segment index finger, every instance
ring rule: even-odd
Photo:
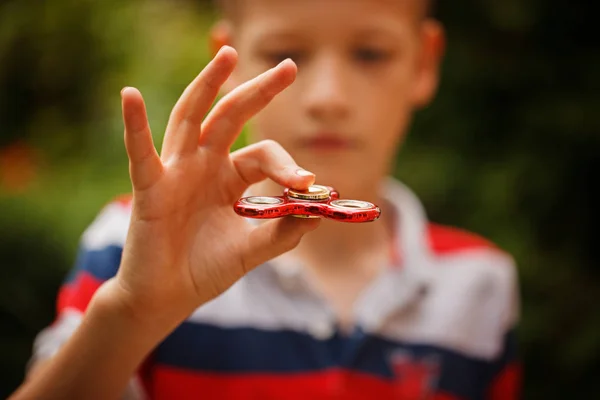
[[[236,151],[231,154],[231,159],[239,176],[244,183],[243,191],[249,186],[268,178],[282,186],[301,190],[305,190],[315,182],[315,174],[299,167],[291,156],[281,145],[274,141],[270,140],[266,140],[245,147]]]

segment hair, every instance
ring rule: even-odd
[[[241,0],[214,0],[217,8],[225,17],[229,19],[233,19],[237,18],[238,11],[238,2]],[[423,16],[427,17],[431,17],[435,15],[435,10],[436,0],[418,0],[423,4],[424,10]]]

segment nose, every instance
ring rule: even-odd
[[[345,118],[349,113],[351,99],[349,95],[351,82],[350,71],[347,71],[342,60],[331,55],[323,55],[315,59],[304,75],[305,82],[304,103],[306,109],[310,116],[322,122],[328,123]]]

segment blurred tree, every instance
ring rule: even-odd
[[[52,231],[53,221],[48,221],[28,208],[19,207],[0,200],[3,212],[0,216],[0,253],[3,261],[0,270],[0,318],[2,328],[0,336],[0,398],[6,398],[23,379],[25,371],[25,364],[31,355],[33,339],[38,332],[53,321],[55,310],[55,301],[59,283],[63,280],[64,270],[59,267],[71,264],[71,257],[63,250],[58,238]]]
[[[449,45],[439,96],[433,105],[419,115],[407,144],[399,158],[398,174],[421,194],[433,219],[481,232],[515,255],[521,274],[523,313],[520,334],[525,365],[526,399],[600,398],[600,390],[593,380],[600,372],[600,257],[594,245],[600,195],[594,184],[600,171],[600,121],[594,114],[600,104],[599,90],[600,52],[592,31],[597,17],[585,0],[559,4],[534,0],[518,1],[469,0],[461,3],[439,2],[439,17],[448,29]]]
[[[89,129],[81,129],[96,115],[95,102],[88,101],[98,81],[109,68],[115,68],[114,60],[110,60],[110,50],[93,29],[94,9],[93,3],[88,1],[74,2],[60,0],[50,3],[26,0],[4,2],[1,7],[2,27],[0,38],[0,86],[2,90],[0,97],[0,147],[18,140],[36,140],[44,144],[44,150],[53,152],[57,156],[67,156],[87,150]],[[58,132],[49,132],[44,128],[62,127]]]

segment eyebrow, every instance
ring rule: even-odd
[[[296,41],[309,39],[306,34],[301,34],[287,27],[280,27],[282,28],[267,29],[258,33],[254,39],[257,43],[284,41]],[[387,39],[396,37],[403,32],[395,27],[392,28],[384,26],[372,26],[360,28],[353,33],[353,39],[358,38],[367,40],[381,38]]]
[[[288,27],[282,27],[280,28],[272,28],[266,29],[261,31],[256,35],[255,40],[262,41],[267,40],[295,40],[302,39],[304,36],[293,30]]]
[[[396,29],[390,29],[379,27],[371,27],[357,32],[355,36],[366,39],[375,38],[382,38],[380,37],[388,38],[394,36],[394,37],[403,32]]]
[[[351,39],[355,40],[358,38],[362,40],[368,40],[374,38],[384,38],[384,39],[397,37],[405,34],[414,28],[407,23],[398,23],[398,21],[385,18],[374,22],[358,21],[352,29],[352,35]],[[269,21],[263,25],[268,26],[268,28],[259,29],[254,36],[252,40],[258,43],[268,42],[305,41],[310,40],[310,33],[307,34],[302,27],[298,28],[293,25],[279,23],[274,21]]]
[[[404,32],[410,28],[409,24],[402,23],[398,23],[398,21],[393,21],[393,22],[388,19],[383,19],[385,20],[380,21],[375,25],[371,24],[364,26],[359,26],[359,34],[367,36],[375,36],[383,34],[399,34]]]

